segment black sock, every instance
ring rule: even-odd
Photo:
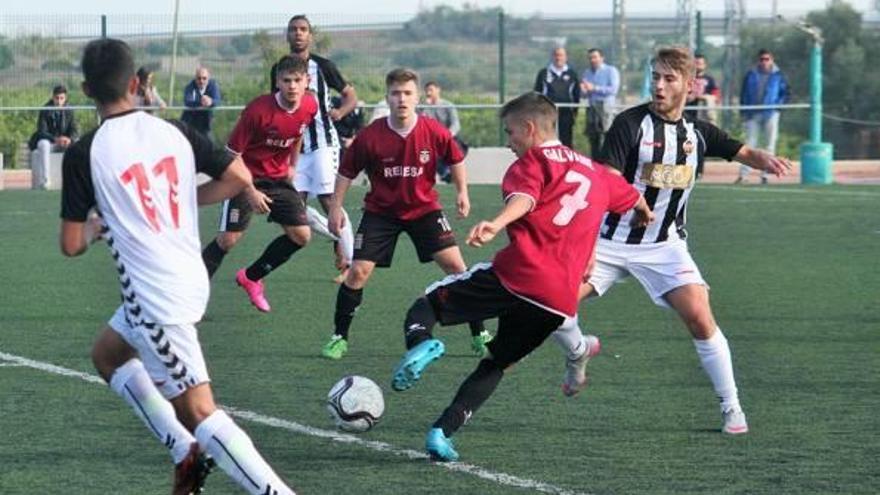
[[[452,403],[444,411],[434,424],[433,428],[442,428],[445,436],[450,437],[464,424],[469,420],[472,415],[492,394],[503,377],[503,371],[492,359],[482,359],[476,370],[467,377],[460,387]]]
[[[468,323],[470,331],[472,337],[480,335],[485,330],[485,326],[483,321],[473,321]]]
[[[216,239],[215,239],[205,247],[202,253],[202,258],[207,270],[210,279],[212,277],[222,263],[223,259],[227,253],[221,248]]]
[[[338,335],[347,340],[352,320],[357,309],[361,303],[363,295],[363,289],[351,289],[345,283],[341,283],[337,295],[335,314],[334,318],[335,330],[335,335]]]
[[[297,251],[303,247],[290,239],[285,235],[281,235],[273,240],[266,248],[260,258],[259,258],[247,268],[246,273],[249,280],[256,281],[260,280],[272,271],[284,263]]]
[[[431,330],[438,321],[433,308],[426,297],[419,297],[408,311],[404,325],[405,343],[408,350],[414,347],[422,342],[432,338]]]

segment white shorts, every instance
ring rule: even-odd
[[[133,328],[126,320],[123,306],[120,306],[108,322],[109,326],[137,351],[150,377],[164,397],[170,400],[180,395],[188,388],[210,381],[198,337],[197,330],[193,324],[175,325],[144,324]]]
[[[293,184],[297,191],[317,195],[333,194],[334,190],[336,177],[339,166],[339,147],[325,147],[306,153],[301,153],[298,159]]]
[[[612,285],[631,275],[638,280],[656,305],[664,307],[670,307],[663,296],[672,290],[682,286],[692,284],[708,286],[692,258],[684,241],[670,241],[659,243],[639,245],[631,245],[599,238],[596,247],[596,262],[590,275],[589,281],[598,296],[602,296]]]

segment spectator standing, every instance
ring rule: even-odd
[[[553,50],[551,61],[547,67],[542,69],[538,72],[534,86],[534,91],[543,94],[556,104],[563,103],[580,103],[581,90],[576,72],[567,65],[567,53],[564,47],[558,47]],[[577,113],[577,108],[569,107],[558,107],[558,120],[557,127],[559,140],[566,146],[572,147],[572,129]]]
[[[777,105],[786,103],[789,93],[789,86],[784,74],[775,63],[773,55],[768,49],[761,49],[758,53],[756,65],[748,71],[744,78],[741,90],[740,104],[745,105]],[[746,132],[746,143],[749,147],[758,148],[758,143],[762,135],[768,153],[775,154],[777,139],[780,113],[778,109],[759,109],[755,110],[741,110]],[[743,165],[735,182],[737,184],[746,182],[751,167]],[[762,184],[767,184],[767,172],[761,172],[761,180]]]
[[[459,146],[465,156],[467,155],[468,146],[458,136],[461,126],[457,110],[452,102],[446,100],[441,97],[442,88],[437,81],[429,81],[424,85],[425,93],[425,104],[430,106],[421,108],[420,113],[436,120],[440,123],[452,134],[453,138]],[[451,183],[450,164],[439,158],[437,172],[440,179],[444,182]]]
[[[135,96],[134,101],[136,107],[153,107],[163,109],[167,106],[165,102],[160,95],[154,84],[154,76],[153,71],[143,66],[137,70],[138,86]]]
[[[37,128],[29,141],[29,147],[31,151],[36,151],[38,155],[37,167],[31,172],[37,174],[36,185],[42,189],[47,189],[49,185],[50,156],[52,152],[61,152],[67,149],[78,137],[78,132],[73,111],[65,108],[67,104],[68,91],[64,85],[58,85],[53,88],[52,97],[45,105],[45,109],[40,111],[37,122]]]
[[[687,106],[694,106],[705,107],[705,109],[691,109],[685,110],[685,116],[691,121],[704,120],[717,125],[717,116],[715,110],[713,109],[721,97],[720,89],[713,77],[707,73],[707,62],[705,56],[700,53],[695,53],[694,59],[696,74],[693,87],[688,95]],[[702,176],[704,162],[700,161],[697,166],[696,175],[698,179]]]
[[[620,85],[620,76],[617,68],[605,63],[603,52],[597,48],[591,48],[588,52],[590,67],[583,71],[581,82],[581,93],[588,97],[589,106],[585,131],[590,143],[590,154],[595,157],[603,145],[605,135],[610,128],[615,115],[616,98]]]
[[[685,115],[692,121],[697,119],[706,120],[715,124],[717,119],[715,113],[711,108],[715,106],[721,97],[720,89],[713,77],[707,73],[707,62],[705,56],[699,52],[694,55],[696,74],[693,88],[688,95],[687,106],[700,106],[708,108],[699,110],[693,109],[689,109],[685,111]]]
[[[184,105],[188,108],[182,112],[181,120],[200,132],[213,141],[212,131],[213,109],[221,104],[221,95],[219,85],[211,76],[210,71],[204,67],[200,67],[196,70],[194,79],[183,89]]]

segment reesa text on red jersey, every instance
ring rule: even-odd
[[[291,112],[282,107],[278,100],[279,93],[259,96],[246,106],[228,140],[227,149],[242,156],[244,162],[255,178],[283,179],[288,176],[289,164],[293,144],[302,136],[304,131],[314,118],[317,111],[317,102],[313,94],[307,92],[303,97],[298,108]]]
[[[633,207],[639,199],[639,193],[622,177],[610,172],[601,164],[590,160],[555,140],[530,149],[510,166],[503,179],[502,190],[505,201],[513,195],[524,195],[533,199],[534,207],[529,213],[507,226],[510,244],[498,252],[493,261],[493,268],[504,286],[514,294],[557,314],[571,316],[576,315],[579,289],[588,262],[593,252],[603,216],[608,211],[622,213]]]
[[[365,210],[370,212],[403,220],[411,220],[442,208],[434,187],[438,159],[442,158],[448,164],[458,164],[465,158],[449,131],[435,120],[425,116],[418,116],[414,127],[405,138],[391,128],[387,118],[377,120],[359,132],[351,146],[344,155],[338,174],[352,180],[364,169],[370,180],[371,188],[365,199]]]

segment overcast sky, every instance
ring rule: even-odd
[[[350,14],[375,14],[382,15],[415,13],[420,7],[429,8],[441,4],[459,6],[466,2],[458,1],[416,0],[382,0],[375,2],[360,0],[332,0],[328,2],[282,2],[274,0],[180,0],[182,13],[284,13],[296,11],[311,14],[345,13]],[[143,14],[171,13],[175,0],[152,0],[139,2],[115,0],[72,1],[68,0],[30,0],[23,2],[4,1],[3,12],[13,14],[42,14],[47,13],[70,14]],[[547,14],[560,13],[571,13],[610,14],[612,0],[594,2],[565,0],[470,0],[469,3],[484,7],[501,6],[510,13],[527,14],[542,12]],[[676,11],[677,0],[625,0],[628,13],[672,13]],[[776,0],[780,12],[791,14],[823,8],[829,0]],[[773,0],[745,0],[748,14],[769,14]],[[695,0],[700,9],[706,12],[723,12],[725,0]],[[869,12],[875,0],[849,0],[858,10]]]

